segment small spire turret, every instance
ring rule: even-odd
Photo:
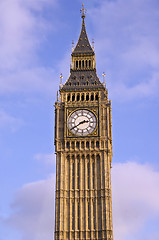
[[[61,72],[60,79],[60,83],[59,87],[61,90],[62,86],[62,82],[63,76]]]
[[[84,2],[82,5],[82,10],[81,8],[80,13],[82,13],[81,17],[84,19],[85,17],[85,15],[87,11],[84,6]]]
[[[102,75],[103,77],[103,83],[104,87],[106,87],[106,83],[105,78],[106,75],[104,71]]]

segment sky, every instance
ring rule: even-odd
[[[1,191],[0,210],[0,240],[53,240],[55,199],[55,168],[56,164],[54,150],[54,104],[56,100],[56,93],[59,87],[60,74],[63,73],[63,83],[68,79],[70,68],[72,40],[76,43],[80,34],[81,24],[80,11],[83,1],[79,0],[0,0],[0,164],[0,187]],[[84,0],[87,11],[86,18],[86,30],[91,43],[94,38],[97,68],[97,73],[102,82],[102,72],[106,73],[106,83],[112,103],[113,142],[112,185],[114,240],[159,240],[159,142],[158,138],[159,128],[159,30],[158,26],[159,20],[159,0]]]

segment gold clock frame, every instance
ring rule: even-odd
[[[95,137],[98,137],[99,131],[99,112],[98,107],[86,107],[82,106],[84,107],[70,107],[66,109],[66,137],[71,138],[80,138],[93,137],[91,136]],[[95,116],[97,120],[97,122],[95,130],[91,133],[87,135],[83,136],[76,135],[71,132],[68,126],[68,119],[73,112],[77,111],[78,110],[87,110],[93,113]]]

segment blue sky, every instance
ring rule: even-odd
[[[77,41],[81,26],[80,10],[83,2],[79,0],[70,1],[58,0],[0,0],[0,159],[1,163],[0,176],[1,199],[0,204],[0,240],[32,240],[53,239],[54,210],[55,169],[54,140],[54,105],[61,72],[64,74],[63,83],[67,80],[69,73],[70,59],[72,40]],[[158,26],[159,18],[159,0],[84,0],[87,9],[86,24],[87,32],[91,43],[94,37],[98,76],[102,80],[103,70],[106,74],[106,83],[109,90],[109,97],[112,101],[113,141],[113,159],[112,178],[114,234],[115,240],[159,240],[159,153],[158,149],[159,143],[158,136],[159,110],[159,30]]]

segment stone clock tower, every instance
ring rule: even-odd
[[[113,240],[112,215],[111,184],[112,141],[111,118],[111,103],[108,99],[108,92],[104,84],[99,81],[96,71],[95,53],[89,42],[86,31],[85,24],[85,10],[83,4],[82,15],[82,24],[80,36],[76,46],[73,50],[71,56],[72,60],[71,64],[70,75],[65,84],[60,86],[60,97],[57,96],[57,101],[55,104],[55,135],[56,157],[56,206],[55,229],[55,240],[61,239],[65,240],[70,239],[98,239]]]

